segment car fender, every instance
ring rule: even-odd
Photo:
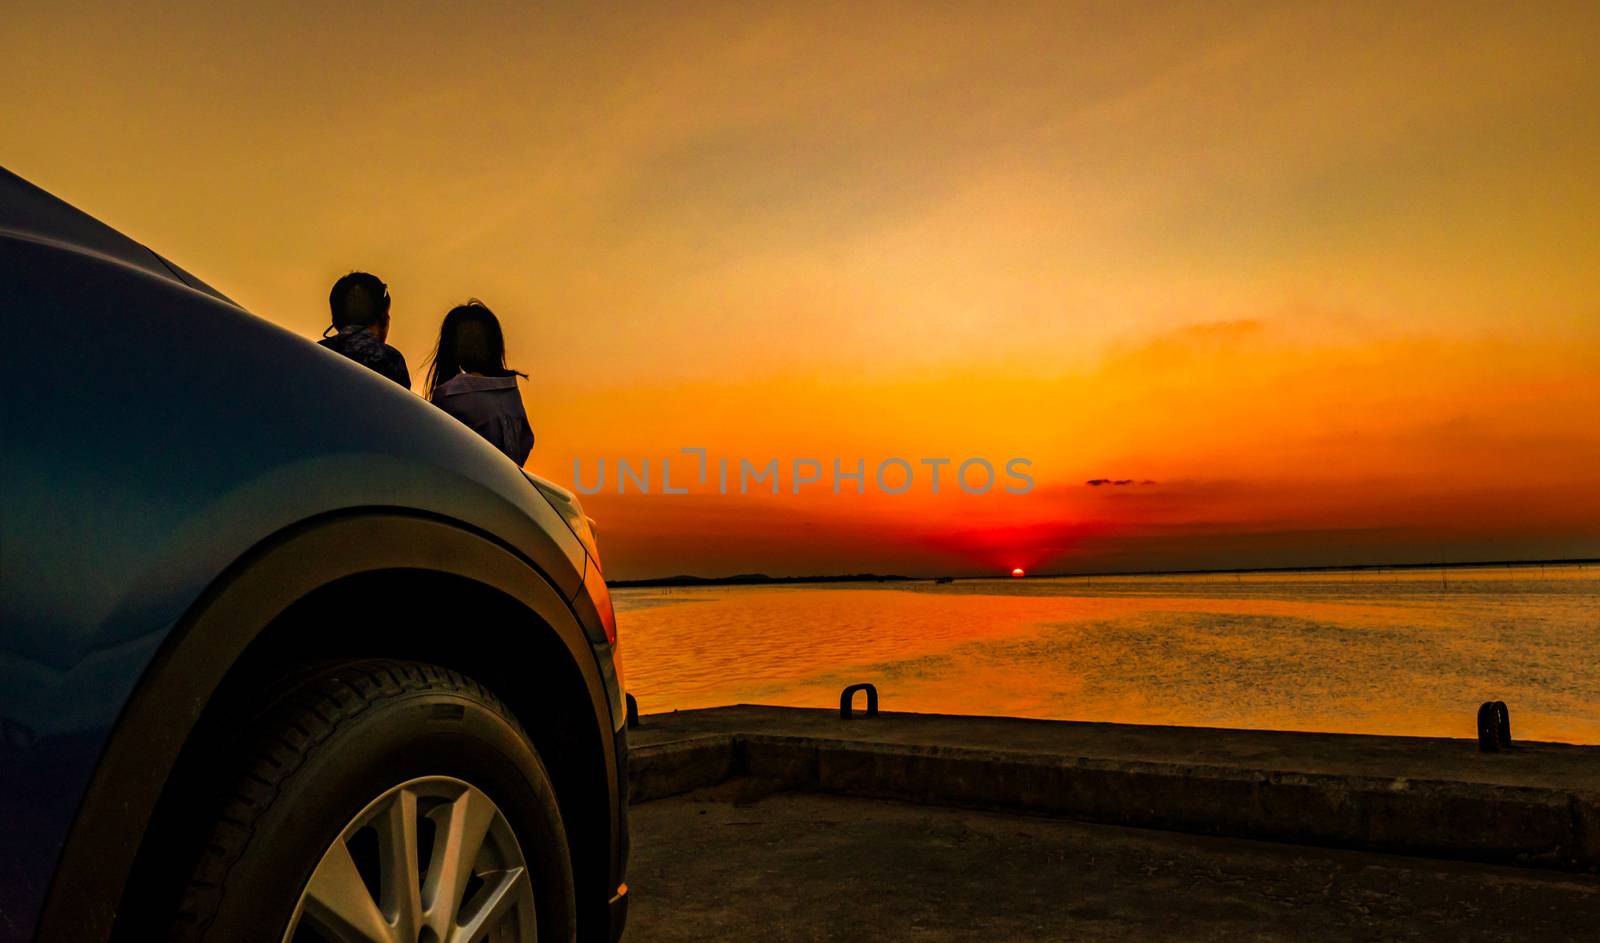
[[[341,579],[376,571],[416,569],[457,576],[485,585],[519,602],[563,643],[583,677],[595,722],[595,736],[610,744],[615,724],[603,675],[585,631],[566,600],[526,557],[486,534],[447,519],[389,508],[329,514],[301,523],[267,539],[218,577],[168,634],[130,696],[109,737],[65,842],[38,926],[38,940],[103,940],[110,934],[139,844],[181,750],[229,671],[261,633],[301,598]],[[616,783],[615,755],[605,749],[607,782]]]

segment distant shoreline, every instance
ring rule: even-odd
[[[1600,557],[1557,559],[1481,561],[1441,563],[1403,563],[1169,570],[1032,573],[1027,579],[1114,578],[1264,574],[1362,572],[1419,570],[1457,570],[1553,566],[1579,566],[1600,564]],[[911,577],[903,575],[865,573],[838,575],[774,576],[758,573],[714,577],[683,575],[607,582],[611,588],[676,588],[706,586],[787,585],[796,584],[934,582],[940,581],[1010,579],[1002,574]]]
[[[744,574],[716,577],[704,577],[688,575],[632,580],[607,581],[607,585],[612,588],[643,587],[674,587],[816,583],[933,581],[936,577],[912,577],[903,575],[862,573],[860,574],[796,576],[771,576],[764,574]]]

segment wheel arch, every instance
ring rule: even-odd
[[[593,650],[569,605],[532,563],[487,535],[444,519],[383,510],[329,515],[300,524],[265,541],[219,577],[174,629],[139,682],[110,737],[63,849],[40,922],[38,939],[144,939],[169,910],[168,860],[193,847],[213,784],[207,771],[230,726],[251,716],[299,671],[347,657],[398,657],[430,662],[470,675],[496,693],[517,714],[548,766],[568,828],[580,894],[599,898],[611,874],[609,850],[617,846],[617,777],[609,702]],[[464,612],[443,634],[426,630]]]

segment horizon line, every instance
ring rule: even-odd
[[[1039,579],[1246,574],[1465,569],[1480,569],[1501,567],[1574,566],[1600,564],[1600,557],[1580,557],[1519,560],[1495,560],[1425,563],[1337,564],[1296,566],[1070,572],[1054,572],[1026,575],[1023,579]],[[749,573],[709,576],[689,574],[608,581],[608,585],[618,587],[707,583],[730,585],[773,582],[794,583],[814,582],[925,581],[941,580],[1016,579],[1008,574],[914,576],[865,572],[844,574],[819,574],[795,576],[773,576],[763,573]]]

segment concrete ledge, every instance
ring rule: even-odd
[[[1562,867],[1585,860],[1582,837],[1574,826],[1573,797],[1556,790],[1449,782],[1320,775],[1209,766],[1130,762],[965,749],[822,741],[756,735],[738,738],[745,772],[802,789],[839,794],[1057,815],[1101,823],[1334,846]]]
[[[630,802],[641,802],[676,795],[722,782],[738,773],[736,738],[730,735],[704,735],[685,739],[632,747],[629,752],[629,776]]]
[[[745,718],[757,732],[740,732],[738,708],[685,714],[717,714],[730,733],[664,741],[674,727],[703,727],[707,718],[645,717],[646,742],[632,752],[634,801],[665,797],[742,774],[772,780],[798,790],[1052,815],[1109,824],[1565,869],[1592,870],[1600,865],[1600,749],[1556,748],[1549,783],[1539,783],[1537,751],[1520,758],[1515,777],[1487,767],[1489,775],[1415,776],[1428,768],[1420,743],[1407,743],[1405,775],[1384,775],[1370,763],[1350,772],[1317,762],[1317,747],[1328,735],[1274,735],[1300,739],[1306,762],[1292,763],[1296,751],[1279,743],[1270,764],[1252,762],[1236,741],[1262,732],[1150,727],[1185,738],[1184,758],[1153,759],[1151,750],[1132,750],[1128,758],[1045,749],[1049,729],[1008,738],[1029,748],[1008,750],[1005,737],[992,748],[949,742],[993,720],[885,714],[870,722],[825,722],[825,711],[794,712],[791,725],[804,733],[781,733],[771,708],[749,708]],[[1217,741],[1218,762],[1197,762],[1209,738]],[[1449,769],[1463,761],[1444,740]],[[1023,730],[1054,721],[1013,721]]]

